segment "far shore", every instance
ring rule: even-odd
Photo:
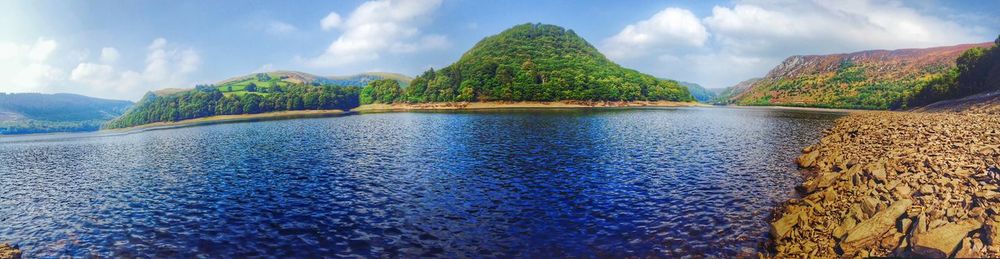
[[[493,109],[554,108],[603,108],[626,107],[684,107],[709,106],[709,105],[693,102],[653,101],[609,102],[577,101],[555,101],[553,102],[457,102],[435,103],[399,104],[368,104],[352,109],[352,111],[365,112],[381,112],[404,111],[427,110],[470,110]]]
[[[161,129],[200,125],[239,122],[287,119],[300,118],[323,117],[342,115],[349,113],[342,110],[298,110],[296,111],[284,111],[254,114],[226,115],[221,115],[191,119],[172,122],[159,122],[118,129],[104,129],[100,131],[113,132],[119,132],[139,130]]]

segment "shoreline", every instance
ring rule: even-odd
[[[870,256],[935,257],[1000,257],[1000,161],[1000,121],[995,114],[965,111],[954,113],[871,111],[858,111],[839,119],[815,144],[805,147],[796,163],[806,171],[806,180],[796,189],[801,196],[787,201],[775,208],[771,220],[770,239],[766,257],[866,257]]]
[[[710,105],[693,102],[651,101],[617,102],[564,101],[555,101],[553,102],[456,102],[434,103],[404,104],[366,104],[353,109],[350,111],[365,112],[387,112],[410,111],[433,110],[479,110],[502,109],[548,109],[571,108],[608,108],[631,107],[706,107]]]
[[[221,115],[197,118],[171,122],[159,122],[134,126],[130,127],[113,129],[103,129],[96,132],[109,132],[113,133],[137,131],[142,130],[151,130],[175,128],[192,126],[242,122],[263,121],[289,119],[307,118],[330,117],[351,114],[342,110],[298,110],[296,111],[284,111],[254,114],[226,115]]]

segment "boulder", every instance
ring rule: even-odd
[[[976,220],[967,220],[956,223],[950,223],[917,235],[912,238],[913,244],[912,251],[918,255],[928,257],[947,257],[952,255],[957,249],[962,240],[972,231],[976,230],[982,227],[982,223]]]
[[[909,199],[903,199],[895,202],[886,209],[875,214],[870,218],[860,223],[848,232],[848,236],[839,244],[845,252],[854,250],[858,248],[864,247],[872,242],[880,239],[880,237],[889,232],[895,232],[896,220],[907,211],[907,210],[914,202]]]
[[[0,243],[0,259],[20,259],[22,254],[20,250],[8,244],[4,243]]]
[[[811,167],[816,164],[815,163],[819,155],[819,151],[812,151],[810,152],[805,154],[801,156],[797,159],[799,161],[797,161],[800,167],[805,168]]]
[[[886,173],[885,166],[881,163],[872,163],[865,167],[865,171],[873,177],[873,178],[881,183],[886,183],[887,178]]]
[[[797,213],[789,213],[785,214],[782,218],[772,223],[770,231],[771,235],[777,239],[784,237],[799,221],[802,216],[802,211]]]

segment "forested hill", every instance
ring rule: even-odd
[[[104,128],[122,128],[158,122],[170,122],[219,115],[257,114],[278,111],[311,110],[327,110],[331,109],[348,110],[358,106],[358,93],[361,87],[378,80],[393,80],[399,85],[407,85],[411,78],[404,75],[389,73],[365,73],[349,76],[334,76],[324,77],[296,71],[273,71],[275,72],[257,73],[235,77],[221,81],[217,84],[197,86],[193,89],[179,89],[171,88],[148,93],[131,109],[120,117],[106,124]]]
[[[111,100],[96,98],[73,94],[6,93],[0,93],[0,134],[44,133],[55,132],[90,131],[99,129],[101,124],[120,115],[133,104],[129,101]]]
[[[799,56],[792,56],[773,69],[762,79],[752,84],[750,88],[736,98],[734,102],[741,105],[776,105],[868,109],[891,109],[904,107],[907,101],[923,89],[951,73],[955,73],[956,61],[963,53],[970,49],[988,47],[994,43],[981,43],[921,49],[875,50],[843,54]]]
[[[700,102],[704,103],[708,103],[712,101],[716,98],[717,93],[713,90],[707,89],[696,83],[692,83],[688,82],[678,81],[679,84],[685,87],[691,94],[693,98]]]
[[[522,24],[481,40],[455,63],[438,70],[432,69],[413,79],[409,87],[363,91],[367,93],[382,94],[389,96],[362,96],[363,100],[375,102],[407,102],[412,103],[470,101],[548,101],[571,100],[609,101],[667,100],[672,101],[694,101],[686,88],[671,80],[663,80],[622,67],[609,60],[589,43],[574,32],[554,25],[538,24]]]

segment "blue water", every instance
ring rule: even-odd
[[[326,257],[349,256],[378,257],[565,257],[618,256],[669,257],[684,255],[733,256],[754,254],[766,237],[768,211],[795,193],[792,188],[803,179],[792,162],[801,148],[813,142],[841,113],[771,109],[682,108],[674,109],[538,110],[449,113],[383,113],[324,118],[210,125],[120,134],[67,134],[0,138],[0,241],[18,245],[28,258],[53,256],[248,257]]]

